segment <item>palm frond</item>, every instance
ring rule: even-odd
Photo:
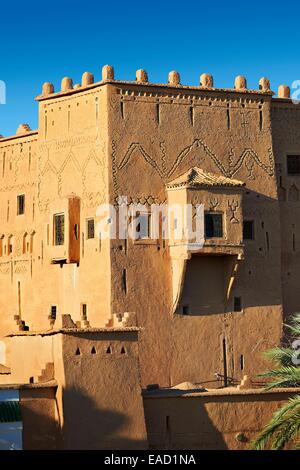
[[[293,443],[295,448],[300,450],[300,394],[289,399],[279,410],[277,410],[273,415],[270,421],[250,444],[250,448],[256,450],[262,450],[267,447],[275,450],[284,449],[289,443]],[[291,347],[285,347],[284,346],[274,348],[266,352],[265,356],[269,359],[278,363],[279,367],[276,369],[271,369],[258,376],[273,380],[267,382],[265,389],[270,390],[275,388],[300,387],[300,368],[295,363],[294,358],[296,353],[298,358],[298,350]],[[300,313],[294,314],[289,324],[283,325],[292,333],[291,337],[300,339]]]
[[[291,441],[297,438],[300,430],[300,412],[294,412],[286,419],[282,423],[277,429],[276,435],[272,443],[271,450],[281,450]]]
[[[270,378],[276,379],[267,384],[265,388],[268,390],[278,387],[296,387],[300,386],[300,368],[293,366],[284,366],[286,367],[281,367],[277,369],[272,369],[261,374],[259,374],[259,377]]]
[[[296,313],[298,314],[294,314],[291,318],[290,323],[286,324],[284,324],[285,327],[291,331],[296,335],[299,337],[300,337],[300,313]]]
[[[293,358],[295,353],[295,350],[291,348],[283,347],[276,347],[265,352],[264,355],[269,359],[277,362],[283,366],[288,366],[293,364],[292,361]]]
[[[270,421],[263,429],[259,436],[251,443],[250,448],[254,450],[263,450],[275,435],[275,439],[272,445],[272,449],[278,449],[285,445],[288,441],[299,433],[300,425],[300,395],[297,395],[289,399],[287,403],[274,413]]]

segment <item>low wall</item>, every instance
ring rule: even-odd
[[[223,389],[207,392],[195,393],[161,390],[144,392],[144,405],[149,447],[151,449],[220,449],[244,450],[249,447],[249,443],[268,421],[274,412],[291,396],[296,395],[297,389],[288,389],[269,392],[262,390],[252,390]]]
[[[60,435],[60,428],[56,416],[56,386],[50,386],[46,384],[37,385],[20,388],[20,403],[23,426],[23,450],[52,450],[57,448],[58,442]]]
[[[62,406],[63,414],[62,441],[61,445],[63,449],[147,449],[147,439],[139,371],[138,352],[138,329],[129,329],[121,331],[112,331],[106,330],[95,332],[88,332],[84,331],[64,334],[62,350],[65,378],[65,385],[62,390]]]
[[[12,402],[17,402],[19,411],[18,424],[12,417],[6,414],[3,418],[3,428],[6,424],[6,431],[12,431],[12,440],[10,448],[21,448],[25,450],[29,450],[56,449],[60,434],[60,428],[57,420],[56,403],[56,393],[57,385],[55,381],[41,384],[21,384],[16,385],[12,384],[4,384],[0,385],[0,395],[7,396],[5,400],[9,402],[9,395],[15,395]],[[20,430],[20,436],[17,436],[16,429]]]

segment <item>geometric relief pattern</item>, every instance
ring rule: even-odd
[[[14,256],[20,256],[23,252],[23,232],[19,232],[15,235],[14,248]]]
[[[38,195],[39,207],[41,211],[47,211],[51,199],[48,189],[51,186],[57,187],[57,195],[61,197],[72,193],[82,194],[82,206],[86,207],[100,204],[105,199],[105,174],[103,162],[97,157],[96,153],[92,150],[85,161],[81,164],[72,152],[69,153],[60,167],[56,168],[49,158],[46,162],[43,168],[39,173],[38,180]]]
[[[3,262],[1,263],[0,264],[0,273],[4,275],[8,275],[10,272],[10,267],[11,263],[9,262]]]
[[[82,181],[82,174],[81,169],[79,163],[76,158],[71,151],[67,156],[63,163],[58,171],[58,195],[61,197],[72,193],[77,192],[81,193],[80,188]]]
[[[163,180],[170,178],[179,166],[189,155],[193,151],[197,149],[202,149],[206,155],[217,167],[223,176],[232,178],[243,165],[247,170],[249,179],[254,179],[253,169],[255,164],[270,176],[273,176],[274,172],[274,156],[271,148],[268,149],[268,154],[269,164],[265,164],[254,149],[250,148],[246,148],[242,151],[241,155],[236,158],[232,148],[229,155],[229,166],[226,168],[220,159],[205,143],[202,139],[195,139],[192,144],[185,147],[177,156],[170,170],[166,172],[164,163],[161,169],[155,160],[151,157],[140,143],[131,143],[124,156],[119,164],[117,164],[116,153],[116,144],[114,140],[112,144],[113,181],[116,193],[118,189],[117,172],[123,169],[128,163],[133,153],[138,150],[145,161],[152,166]],[[166,157],[164,153],[162,160],[164,162]]]
[[[105,194],[104,190],[107,186],[106,179],[105,167],[104,163],[98,158],[93,150],[92,150],[89,155],[83,166],[82,171],[83,198],[86,207],[92,207],[100,204],[105,201]],[[101,189],[99,192],[99,187]]]
[[[18,261],[14,261],[14,273],[17,274],[22,274],[27,272],[29,268],[29,261],[27,260],[20,260]]]

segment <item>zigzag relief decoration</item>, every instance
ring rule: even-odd
[[[126,152],[125,155],[122,160],[118,167],[119,170],[126,166],[129,161],[131,156],[136,149],[140,151],[142,155],[146,162],[150,164],[157,172],[163,179],[163,174],[159,167],[158,166],[155,160],[152,159],[142,146],[141,144],[137,143],[132,143]]]
[[[239,158],[233,163],[234,152],[232,148],[229,155],[229,167],[226,169],[220,160],[208,146],[200,139],[196,139],[192,144],[186,147],[180,152],[170,170],[166,172],[165,168],[160,169],[156,162],[146,151],[140,143],[132,143],[129,147],[119,165],[116,161],[116,143],[112,141],[113,167],[114,165],[113,174],[115,190],[118,188],[118,184],[116,180],[117,172],[123,169],[128,163],[134,151],[138,150],[146,162],[150,164],[157,172],[162,179],[169,179],[185,158],[194,150],[198,148],[202,148],[206,154],[215,164],[221,173],[223,175],[230,178],[235,175],[244,163],[249,173],[248,178],[250,179],[254,179],[253,170],[254,163],[255,163],[270,176],[274,176],[274,156],[271,148],[268,149],[269,165],[266,165],[259,157],[256,151],[251,148],[245,148]],[[166,158],[164,154],[162,160]]]
[[[241,155],[238,159],[235,164],[230,166],[230,170],[228,171],[226,176],[232,177],[236,172],[240,169],[244,162],[249,172],[249,178],[253,180],[253,173],[252,175],[253,167],[253,163],[252,165],[247,162],[247,158],[251,159],[270,176],[274,176],[274,158],[272,150],[268,149],[270,165],[264,164],[260,159],[257,153],[253,149],[249,148],[243,151]]]
[[[176,159],[170,171],[169,171],[167,176],[170,177],[181,163],[189,154],[191,152],[195,149],[201,147],[202,147],[204,151],[213,161],[219,169],[224,176],[229,176],[228,173],[225,168],[221,162],[217,157],[204,142],[200,139],[196,139],[190,146],[188,146],[182,150]]]
[[[82,165],[80,163],[71,150],[60,167],[61,168],[56,168],[52,161],[48,158],[43,167],[39,173],[37,186],[38,188],[38,193],[39,207],[41,211],[47,210],[50,200],[48,199],[42,203],[41,200],[41,193],[42,177],[49,171],[53,173],[57,179],[57,194],[61,196],[62,184],[62,174],[68,163],[72,162],[77,170],[81,175],[82,179],[83,191],[83,199],[87,199],[87,206],[93,204],[100,203],[103,198],[102,192],[93,193],[89,191],[88,185],[86,179],[86,172],[89,162],[93,160],[98,167],[103,167],[103,163],[94,150],[91,150]],[[102,178],[103,185],[106,179]]]

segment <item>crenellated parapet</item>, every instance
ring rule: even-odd
[[[213,75],[206,73],[200,74],[198,86],[182,84],[180,73],[175,70],[171,70],[167,75],[167,79],[165,83],[154,83],[149,80],[149,75],[145,69],[137,69],[135,75],[135,79],[131,80],[121,80],[115,78],[115,72],[113,66],[107,64],[102,67],[101,73],[101,77],[97,80],[93,73],[87,71],[83,73],[81,78],[77,83],[73,83],[73,79],[67,76],[62,78],[59,90],[55,90],[54,84],[50,82],[45,82],[42,86],[41,94],[36,97],[36,101],[43,101],[80,93],[106,85],[113,85],[122,87],[121,93],[124,94],[144,95],[150,93],[154,98],[171,92],[177,98],[184,97],[186,92],[190,98],[191,93],[197,97],[201,96],[214,100],[214,96],[219,97],[224,93],[228,94],[235,99],[239,100],[242,96],[246,99],[256,96],[258,100],[261,99],[261,95],[265,95],[276,98],[279,102],[282,100],[291,100],[291,91],[289,86],[284,84],[279,85],[277,94],[271,90],[270,80],[265,77],[259,79],[257,89],[247,87],[247,78],[242,75],[237,75],[233,82],[233,86],[228,88],[216,87]],[[18,127],[15,137],[28,134],[31,130],[28,124],[23,124]],[[0,135],[0,141],[7,138]]]
[[[67,76],[62,79],[61,86],[59,91],[55,91],[53,84],[45,82],[42,87],[42,93],[36,99],[40,101],[54,97],[58,97],[67,94],[77,93],[88,89],[97,87],[105,84],[128,85],[138,85],[144,87],[146,86],[160,88],[170,88],[194,91],[196,92],[197,90],[205,92],[209,91],[251,94],[266,94],[271,96],[275,94],[270,87],[270,80],[264,76],[259,80],[257,89],[249,89],[247,86],[247,81],[246,77],[239,75],[235,77],[232,88],[219,88],[214,86],[214,77],[208,73],[204,73],[200,74],[199,85],[195,86],[182,84],[180,74],[178,71],[173,70],[168,73],[166,83],[153,83],[149,78],[147,71],[144,69],[137,69],[135,75],[135,80],[120,80],[115,78],[115,74],[114,67],[107,64],[102,67],[101,78],[97,81],[91,72],[84,72],[81,79],[81,83],[73,84],[73,80]],[[278,91],[278,98],[289,98],[288,87],[281,85]]]

